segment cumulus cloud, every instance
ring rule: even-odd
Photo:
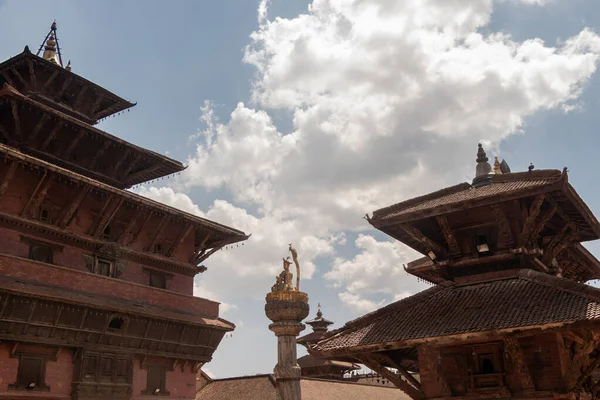
[[[319,256],[336,254],[340,232],[368,228],[361,216],[382,206],[472,177],[477,142],[482,140],[494,147],[503,139],[520,130],[525,118],[538,111],[551,109],[572,110],[587,81],[596,70],[600,46],[599,35],[587,29],[561,43],[549,44],[535,38],[519,42],[503,33],[480,33],[490,20],[495,3],[491,0],[431,0],[415,1],[377,0],[312,0],[307,13],[288,19],[267,19],[267,1],[260,1],[259,25],[245,51],[244,60],[258,71],[252,87],[252,107],[239,103],[226,122],[216,121],[209,102],[203,109],[204,130],[193,139],[197,149],[188,159],[189,167],[182,176],[183,187],[224,188],[231,193],[233,202],[217,201],[204,214],[254,234],[245,249],[216,255],[219,272],[211,270],[204,279],[222,278],[230,273],[250,279],[262,279],[279,269],[278,261],[290,240],[296,243],[306,263],[308,277],[315,271],[314,260]],[[364,311],[413,291],[398,264],[408,261],[408,252],[398,244],[378,241],[369,236],[361,236],[355,243],[361,253],[352,259],[337,258],[325,277],[340,287],[340,300]],[[163,188],[147,194],[200,213],[190,200]],[[293,116],[292,133],[282,134],[271,117],[282,109]]]
[[[325,279],[331,282],[342,290],[339,295],[340,300],[350,308],[365,312],[371,311],[385,303],[387,299],[399,300],[422,289],[426,285],[415,285],[413,281],[406,278],[407,274],[404,269],[404,265],[418,257],[418,253],[396,242],[380,241],[369,235],[359,235],[355,242],[355,247],[360,251],[353,259],[335,258],[331,270],[324,275]]]

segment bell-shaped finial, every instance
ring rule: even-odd
[[[472,184],[475,187],[483,186],[491,183],[491,176],[492,168],[488,161],[488,159],[481,143],[478,144],[476,173],[474,178]]]
[[[317,317],[320,318],[322,318],[323,315],[321,311],[321,306],[319,302],[318,304]]]
[[[58,65],[62,65],[61,64],[58,57],[54,32],[51,32],[45,44],[44,49],[43,58]]]

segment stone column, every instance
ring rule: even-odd
[[[277,400],[301,400],[300,380],[301,376],[301,369],[297,363],[296,337],[306,326],[300,322],[309,315],[308,297],[306,293],[295,291],[281,291],[268,293],[266,299],[265,311],[267,316],[273,323],[269,325],[269,329],[275,333],[278,341],[278,362],[274,369],[274,375],[276,380]]]

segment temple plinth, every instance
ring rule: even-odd
[[[299,291],[291,283],[293,274],[289,272],[289,263],[284,258],[284,270],[277,278],[271,292],[266,295],[265,314],[273,322],[269,326],[270,330],[274,332],[278,341],[278,362],[274,369],[274,374],[276,382],[278,400],[301,400],[300,382],[301,374],[301,369],[297,362],[296,338],[305,327],[302,321],[309,315],[308,294]],[[297,261],[297,255],[294,250],[292,254],[299,273],[299,265]]]

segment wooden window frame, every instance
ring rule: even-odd
[[[113,278],[115,277],[115,273],[116,265],[115,261],[107,258],[99,257],[96,256],[94,262],[94,273],[98,275]],[[99,268],[100,263],[105,263],[109,265],[109,273],[108,275],[102,274],[100,272],[100,266]]]
[[[167,382],[166,376],[168,371],[173,370],[166,365],[160,364],[149,364],[144,367],[147,369],[146,389],[142,390],[141,394],[147,396],[170,396],[170,393],[166,390]],[[156,368],[161,370],[161,378],[160,387],[149,388],[150,382],[147,380],[150,375],[150,371],[151,367],[152,369]],[[160,389],[160,393],[155,393],[155,389]]]
[[[26,236],[20,236],[20,242],[23,243],[29,247],[28,251],[27,258],[33,261],[40,262],[44,262],[44,261],[35,260],[32,256],[31,252],[33,246],[37,246],[46,247],[50,249],[50,262],[46,262],[44,263],[50,264],[54,264],[54,256],[59,252],[63,251],[63,246],[57,245],[53,243]]]
[[[46,365],[48,361],[56,361],[56,357],[48,354],[24,352],[20,353],[17,353],[11,356],[18,359],[17,375],[15,383],[7,385],[9,390],[21,391],[44,392],[49,392],[51,387],[46,384]],[[25,359],[30,359],[39,360],[40,364],[39,375],[40,382],[36,382],[36,386],[33,388],[28,388],[29,382],[22,382],[21,372],[22,362]]]
[[[147,275],[148,275],[148,286],[152,287],[157,289],[168,290],[169,286],[169,281],[173,279],[174,275],[161,271],[150,268],[144,267],[142,267],[143,272]],[[152,285],[151,283],[152,277],[152,275],[159,275],[163,277],[164,281],[164,288],[157,287]]]
[[[103,384],[108,385],[123,384],[131,385],[133,382],[133,361],[131,357],[113,352],[108,352],[86,351],[81,358],[81,382],[85,384]],[[95,357],[96,361],[95,364],[93,377],[87,378],[86,375],[86,362],[90,357]],[[118,369],[122,362],[127,364],[125,379],[119,378]],[[103,374],[104,359],[110,359],[111,366],[110,370],[110,374]],[[102,378],[108,376],[110,376],[108,380]]]
[[[506,387],[505,378],[505,370],[503,356],[503,342],[492,342],[465,346],[465,351],[468,351],[467,358],[469,367],[468,372],[468,382],[469,380],[468,390],[473,392],[488,391],[493,388],[498,389]],[[490,373],[485,373],[481,372],[483,360],[487,358],[492,361],[494,372]],[[494,385],[492,382],[498,382]]]

